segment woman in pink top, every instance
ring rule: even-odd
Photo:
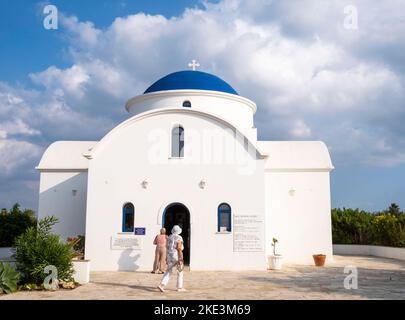
[[[163,274],[166,268],[166,248],[168,236],[166,234],[166,230],[167,229],[163,228],[160,230],[160,234],[155,237],[153,244],[156,245],[155,253],[155,257],[152,274],[153,273],[158,273]]]

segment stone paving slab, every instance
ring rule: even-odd
[[[160,293],[156,287],[163,276],[144,272],[92,272],[91,277],[91,282],[72,290],[61,290],[54,292],[37,291],[33,292],[23,291],[8,295],[0,295],[0,300],[17,299],[96,299],[181,299],[214,300],[223,299],[227,300],[276,299],[405,299],[405,261],[361,256],[334,256],[334,262],[330,262],[324,267],[319,267],[303,265],[285,265],[281,271],[217,272],[201,272],[195,271],[185,272],[185,286],[188,291],[180,293],[175,291],[175,277],[170,282],[165,293]],[[344,288],[344,279],[348,274],[344,274],[344,266],[357,266],[358,274],[358,290],[349,290]]]

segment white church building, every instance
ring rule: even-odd
[[[254,115],[257,108],[254,102],[240,95],[226,82],[211,74],[193,70],[172,73],[153,83],[144,93],[129,100],[125,107],[129,115],[127,120],[119,124],[99,141],[59,141],[51,144],[45,152],[37,168],[40,173],[39,218],[50,215],[58,216],[59,221],[54,230],[64,238],[85,234],[85,258],[90,260],[91,271],[138,270],[151,271],[154,257],[154,238],[164,226],[169,232],[175,223],[182,227],[185,246],[184,257],[191,270],[267,270],[267,256],[273,253],[272,238],[278,238],[276,250],[287,263],[313,263],[312,255],[322,253],[332,258],[330,174],[333,167],[327,147],[321,141],[259,141],[254,123]]]

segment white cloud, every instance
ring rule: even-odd
[[[4,140],[0,139],[0,176],[10,175],[11,174],[28,163],[31,163],[33,159],[36,159],[41,153],[43,149],[38,146],[24,141],[10,140]]]
[[[53,90],[55,94],[61,94],[66,93],[72,95],[76,98],[81,98],[85,93],[85,85],[89,80],[90,78],[85,69],[79,65],[73,65],[72,67],[62,70],[54,66],[49,67],[48,69],[42,72],[30,75],[33,82],[44,86],[49,90]]]
[[[23,135],[27,136],[40,135],[40,131],[32,128],[27,125],[22,119],[17,118],[12,121],[8,121],[1,123],[2,130],[5,134],[5,136],[12,135]]]
[[[293,127],[290,132],[292,137],[303,139],[311,136],[311,130],[306,124],[303,120],[299,119],[295,121],[294,120]]]
[[[60,18],[60,23],[67,29],[75,35],[71,40],[75,43],[75,46],[79,47],[88,48],[89,46],[93,46],[97,44],[101,31],[96,29],[92,22],[80,22],[77,17],[73,16],[66,17],[63,13]]]

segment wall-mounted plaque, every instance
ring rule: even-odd
[[[260,252],[264,251],[264,223],[263,219],[260,215],[254,214],[246,214],[244,215],[235,215],[233,222],[233,246],[234,252]]]
[[[115,236],[111,236],[111,249],[114,250],[124,250],[128,249],[137,250],[141,250],[142,248],[142,238],[137,237],[133,236],[124,236],[119,235]]]

